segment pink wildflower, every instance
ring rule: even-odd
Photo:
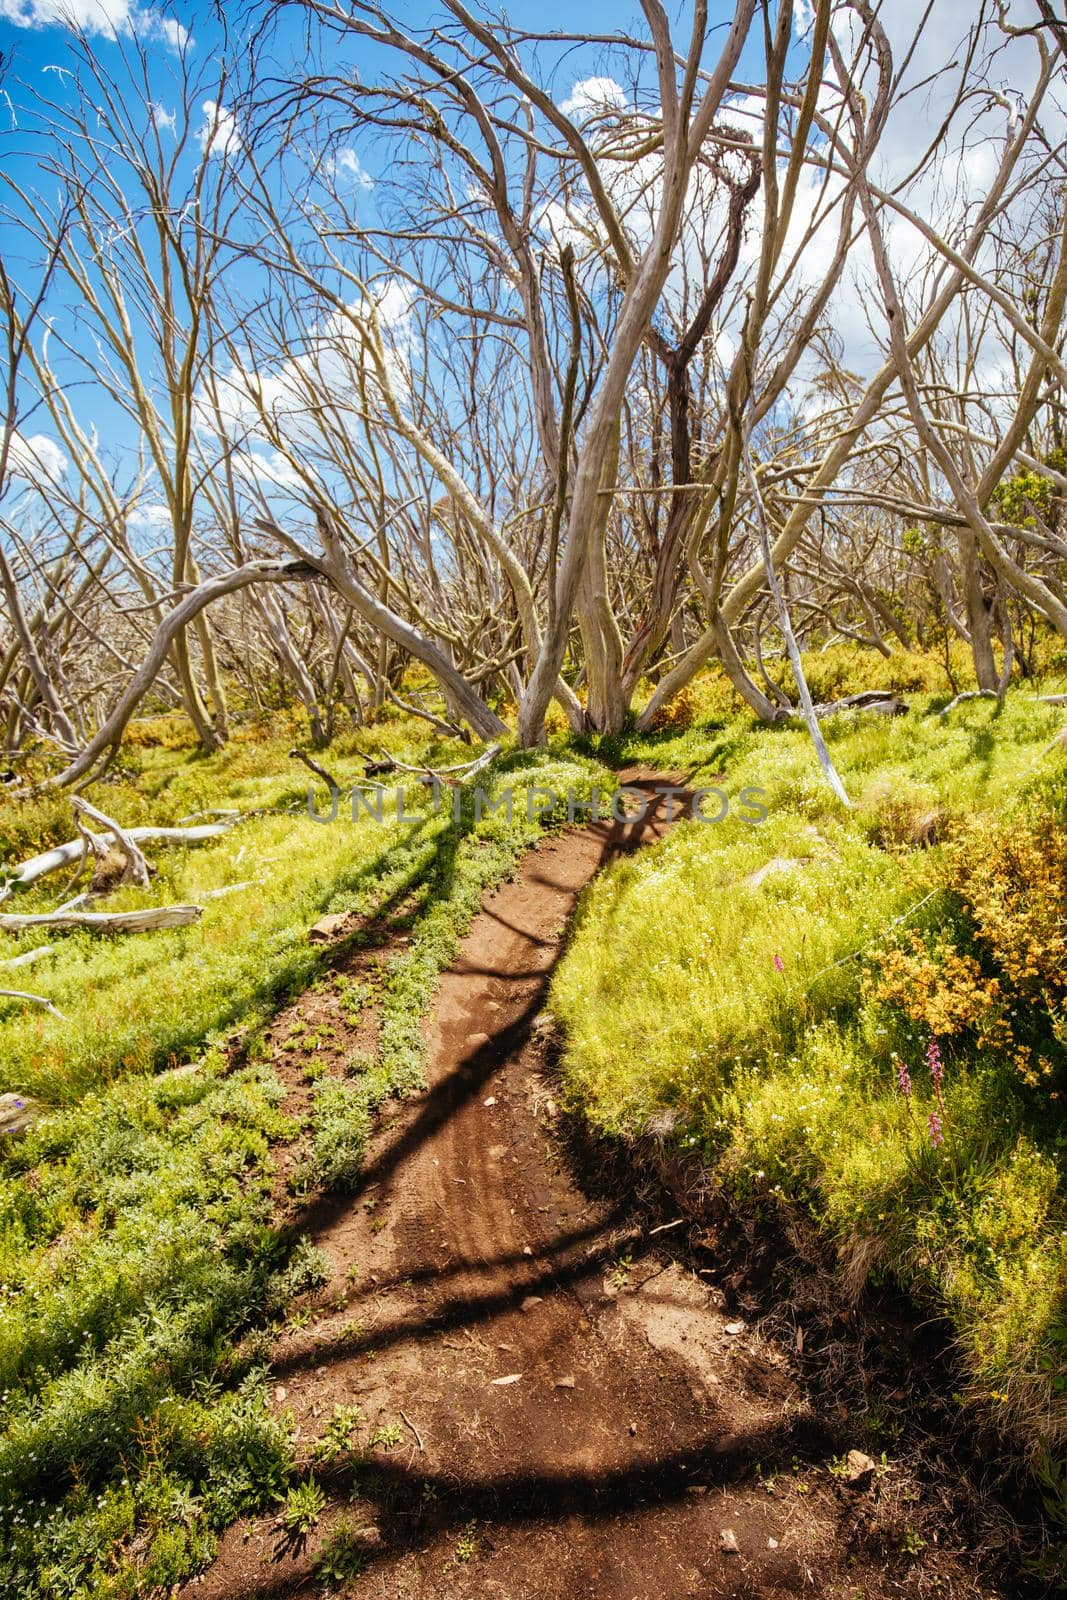
[[[942,1091],[942,1083],[944,1071],[940,1050],[936,1038],[931,1038],[928,1044],[926,1055],[938,1108],[939,1118],[939,1127],[945,1116],[945,1106]]]

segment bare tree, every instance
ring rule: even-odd
[[[510,701],[522,744],[538,743],[553,698],[576,731],[644,727],[713,658],[754,713],[770,721],[801,708],[820,742],[800,653],[804,644],[849,637],[889,656],[919,629],[966,639],[982,690],[1003,692],[1028,622],[1066,631],[1063,432],[1065,260],[1064,150],[1048,137],[1042,109],[1063,68],[1063,32],[1050,13],[1024,35],[982,7],[938,89],[942,103],[929,142],[898,169],[879,159],[917,89],[921,35],[869,0],[815,0],[801,41],[791,0],[739,0],[720,26],[697,0],[676,32],[658,0],[644,0],[641,36],[605,35],[581,57],[604,68],[562,98],[556,81],[568,42],[447,0],[438,24],[414,30],[399,10],[358,0],[290,0],[308,46],[299,63],[256,76],[175,57],[174,106],[161,107],[136,40],[111,41],[111,71],[84,37],[73,43],[74,77],[34,107],[48,187],[7,179],[9,220],[41,268],[28,292],[0,267],[7,406],[0,451],[0,694],[11,740],[46,737],[65,754],[58,782],[86,784],[105,767],[145,697],[181,702],[208,749],[227,736],[227,691],[259,706],[275,694],[303,707],[315,743],[328,742],[339,706],[355,719],[395,701],[445,731],[497,738]],[[838,307],[860,293],[880,356],[854,374],[834,328]],[[971,138],[993,155],[983,191],[945,181],[951,153]],[[996,87],[1003,51],[1033,75],[1025,96]],[[32,406],[54,432],[52,472],[24,426]],[[354,141],[385,156],[369,202]],[[437,686],[425,702],[408,685],[413,664]],[[376,47],[371,78],[349,70],[368,43]]]

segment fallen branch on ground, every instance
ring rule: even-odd
[[[489,765],[501,751],[501,744],[493,743],[478,757],[473,761],[442,769],[438,769],[436,775],[440,777],[456,774],[462,775],[458,781],[465,782]]]
[[[72,797],[72,806],[77,814],[87,817],[103,827],[106,833],[111,835],[125,859],[123,867],[111,886],[133,883],[141,887],[147,887],[149,882],[149,867],[146,858],[131,834],[118,823],[82,798]],[[94,882],[103,875],[107,850],[102,859],[97,851],[98,870],[94,877]],[[88,837],[95,849],[96,839],[87,831]]]
[[[48,874],[65,866],[72,866],[80,860],[85,847],[84,839],[78,838],[62,844],[31,858],[17,867],[7,887],[26,888]],[[128,839],[138,842],[155,842],[164,844],[189,845],[208,841],[223,836],[234,824],[224,822],[193,827],[172,826],[168,827],[139,826],[124,830]],[[108,842],[110,835],[97,835]]]
[[[996,691],[988,689],[980,689],[957,694],[938,714],[939,718],[944,718],[960,704],[978,699],[990,699],[999,700],[1000,696]]]
[[[364,777],[374,777],[398,770],[401,764],[386,751],[379,749],[377,757],[368,753],[357,747],[356,752],[364,762]],[[420,768],[409,769],[419,771],[425,770]]]
[[[198,905],[174,905],[111,913],[64,910],[48,913],[19,915],[13,914],[0,914],[0,931],[20,932],[30,928],[85,928],[102,932],[129,932],[148,931],[186,926],[198,921],[204,909]]]
[[[15,999],[39,1005],[43,1007],[60,1020],[66,1020],[65,1016],[46,998],[31,993],[4,989],[0,989],[0,999]]]
[[[399,1414],[414,1436],[420,1451],[424,1451],[425,1447],[422,1437],[419,1431],[411,1421],[401,1407]]]
[[[298,748],[294,748],[289,751],[290,758],[299,761],[313,773],[326,783],[332,792],[339,792],[340,786],[335,779],[329,772],[306,753]]]
[[[464,783],[488,766],[501,750],[500,743],[493,743],[474,761],[439,769],[423,765],[409,765],[383,751],[378,752],[385,760],[375,761],[362,751],[358,752],[367,763],[366,770],[369,775],[379,771],[395,769],[417,775],[424,781],[429,780],[438,782],[450,787],[457,783]]]
[[[19,968],[30,964],[54,952],[55,947],[48,944],[36,947],[17,956],[0,962],[0,968],[7,969]]]
[[[827,973],[863,956],[877,947],[888,931],[902,924],[934,898],[941,891],[935,888],[910,906],[901,914],[890,920],[870,942],[838,959],[817,971],[804,990],[804,994],[809,994],[816,981]]]

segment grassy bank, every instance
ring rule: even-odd
[[[307,812],[309,781],[323,815],[329,811],[327,790],[287,756],[290,741],[262,738],[232,744],[215,757],[161,747],[123,754],[132,769],[117,783],[96,787],[94,801],[124,824],[168,824],[217,809],[236,810],[244,818],[218,840],[188,848],[145,846],[158,872],[148,889],[126,888],[107,897],[107,910],[189,902],[203,904],[204,916],[192,927],[123,939],[78,931],[48,938],[39,930],[5,938],[5,952],[13,955],[48,942],[54,953],[33,964],[30,987],[53,1002],[63,1019],[11,1002],[0,1002],[0,1090],[27,1092],[54,1104],[70,1104],[103,1080],[185,1062],[209,1038],[270,1007],[277,995],[304,987],[321,959],[306,941],[307,926],[326,913],[372,906],[392,868],[397,847],[410,844],[411,828],[395,824],[395,805],[386,807],[384,825],[352,824],[344,807],[332,825],[317,823]],[[14,861],[74,834],[68,798],[48,796],[28,803],[10,799],[0,811],[0,832],[18,851]],[[415,723],[376,729],[375,738],[404,760],[462,760],[462,745],[430,745]],[[9,901],[5,908],[31,912],[53,908],[63,875],[59,872]],[[350,785],[363,770],[353,745],[340,740],[327,759],[338,784]]]
[[[295,1473],[289,1424],[266,1403],[270,1328],[294,1298],[324,1278],[316,1251],[277,1226],[275,1145],[298,1138],[309,1155],[291,1182],[301,1199],[319,1187],[350,1187],[357,1178],[372,1114],[385,1097],[415,1089],[422,1079],[421,1020],[437,977],[487,889],[554,819],[528,823],[522,797],[528,785],[583,792],[604,775],[590,760],[513,757],[500,760],[488,786],[515,786],[515,817],[431,814],[425,793],[412,787],[406,798],[414,823],[316,825],[302,809],[307,783],[289,775],[282,748],[266,744],[171,768],[167,821],[188,808],[187,776],[205,805],[258,811],[222,841],[196,854],[169,852],[151,889],[124,900],[193,898],[205,888],[252,877],[249,887],[211,903],[203,924],[186,932],[113,940],[94,946],[84,934],[62,940],[38,982],[70,1014],[68,1023],[10,1012],[2,1024],[9,1084],[49,1096],[55,1108],[27,1137],[0,1150],[0,1520],[0,1591],[20,1600],[113,1600],[163,1591],[209,1559],[218,1531],[241,1513],[282,1498]],[[382,959],[363,1004],[379,1010],[378,1049],[317,1084],[302,1122],[282,1113],[283,1086],[265,1054],[259,1026],[282,996],[312,981],[324,958],[306,939],[308,923],[329,909],[405,928],[407,943]],[[125,822],[141,821],[156,803],[151,763],[107,805]],[[410,730],[392,729],[393,748],[444,762],[449,753],[414,746]],[[353,776],[356,758],[341,747],[328,760],[339,781]],[[204,1042],[230,1030],[229,1049]]]
[[[652,1131],[701,1156],[713,1180],[748,1207],[803,1207],[836,1246],[844,1296],[886,1274],[930,1308],[947,1313],[957,1330],[967,1386],[961,1402],[979,1408],[1039,1466],[1062,1452],[1067,1434],[1064,1143],[1067,856],[1067,775],[1063,755],[1044,753],[1063,716],[1019,691],[1002,708],[977,700],[942,718],[923,700],[904,718],[839,718],[825,726],[830,749],[855,805],[845,813],[821,780],[802,731],[736,723],[611,742],[612,758],[650,761],[727,790],[762,786],[769,818],[756,827],[731,814],[717,827],[687,822],[653,850],[611,867],[585,895],[571,947],[554,980],[553,1005],[566,1030],[564,1074],[569,1099],[601,1133],[626,1140]]]
[[[927,696],[904,719],[840,718],[825,731],[855,805],[845,813],[819,776],[806,733],[797,727],[760,728],[733,713],[719,681],[695,689],[696,725],[501,757],[485,782],[517,792],[513,815],[435,815],[418,784],[404,791],[409,821],[315,823],[306,813],[307,775],[287,759],[293,735],[246,737],[213,758],[145,742],[94,799],[125,823],[166,822],[223,806],[244,819],[215,843],[192,850],[152,850],[158,872],[148,891],[122,890],[109,905],[201,900],[205,918],[191,929],[122,939],[60,934],[25,985],[53,999],[65,1018],[8,1004],[0,1013],[3,1087],[40,1096],[49,1114],[27,1138],[0,1151],[0,1590],[19,1599],[133,1597],[163,1591],[208,1559],[219,1529],[244,1512],[280,1500],[296,1480],[289,1426],[267,1403],[271,1328],[324,1271],[311,1245],[279,1227],[276,1147],[294,1141],[293,1199],[357,1183],[376,1108],[422,1082],[421,1022],[437,979],[481,899],[541,831],[525,817],[524,788],[611,788],[604,764],[643,763],[725,791],[730,809],[720,825],[684,824],[659,846],[614,866],[587,893],[552,999],[567,1028],[566,1093],[601,1133],[624,1141],[654,1131],[693,1153],[742,1206],[803,1208],[838,1249],[843,1296],[887,1275],[956,1324],[966,1370],[964,1403],[980,1408],[1054,1480],[1064,1421],[1064,1044],[1067,779],[1063,757],[1044,753],[1063,716],[1018,692],[1001,708],[975,701],[941,719]],[[309,1072],[308,1112],[289,1116],[262,1026],[285,999],[326,978],[308,924],[338,910],[374,927],[386,950],[359,985],[358,1007],[375,1010],[375,1049]],[[0,805],[9,864],[71,833],[69,802],[52,796]],[[405,761],[447,765],[468,753],[397,721],[372,736]],[[343,785],[359,775],[358,740],[338,739],[323,760]],[[31,910],[56,903],[58,887],[48,883],[8,904]],[[754,825],[738,803],[743,789],[759,789],[768,818]],[[829,686],[852,670],[833,659],[822,665]],[[9,954],[43,941],[40,934],[8,938]]]

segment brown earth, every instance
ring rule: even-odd
[[[440,987],[428,1029],[428,1089],[381,1122],[357,1197],[321,1202],[305,1224],[332,1264],[333,1278],[306,1327],[288,1331],[273,1355],[275,1400],[295,1417],[300,1453],[330,1502],[303,1546],[285,1545],[273,1515],[230,1528],[212,1569],[182,1590],[186,1600],[346,1593],[354,1597],[498,1597],[502,1600],[644,1600],[811,1595],[837,1600],[900,1596],[978,1597],[996,1594],[944,1532],[923,1539],[922,1487],[893,1465],[848,1484],[840,1420],[806,1397],[787,1351],[728,1313],[713,1281],[671,1255],[681,1231],[583,1183],[557,1137],[557,1110],[540,1011],[565,927],[582,888],[609,857],[661,835],[667,824],[654,810],[644,824],[591,826],[542,841],[511,880],[489,897]],[[364,1570],[347,1582],[324,1580],[315,1567],[342,1522],[358,1534]],[[350,1451],[325,1460],[315,1449],[339,1407]]]

